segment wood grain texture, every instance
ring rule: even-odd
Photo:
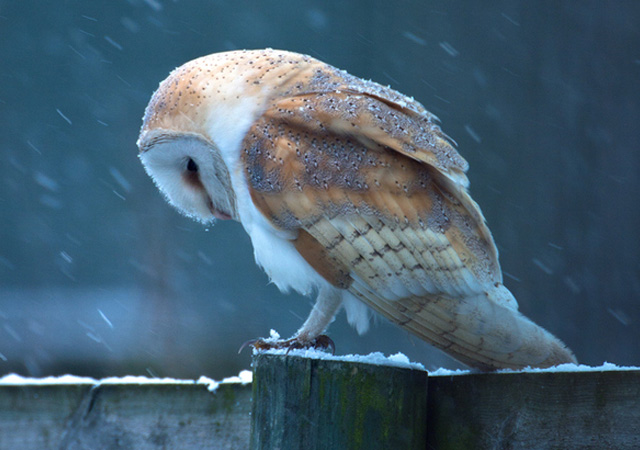
[[[464,448],[487,449],[640,449],[640,370],[623,371],[489,374],[478,374],[448,377],[429,377],[428,448],[447,450]]]
[[[254,356],[254,386],[223,385],[214,393],[199,385],[154,384],[150,385],[128,384],[96,387],[90,384],[68,385],[0,385],[0,449],[63,449],[125,448],[148,449],[185,448],[248,449],[250,441],[250,427],[254,427],[253,448],[267,448],[262,443],[306,438],[311,446],[290,448],[333,448],[324,444],[347,448],[345,442],[364,443],[397,426],[400,434],[383,436],[380,442],[396,439],[400,446],[382,448],[409,448],[407,442],[421,442],[421,448],[454,449],[640,449],[640,370],[527,373],[474,373],[452,376],[428,376],[425,372],[413,371],[341,361],[324,361],[261,354]],[[252,389],[260,393],[251,401]]]
[[[215,393],[210,393],[204,385],[164,384],[134,384],[100,385],[80,384],[82,385],[0,386],[0,449],[77,449],[120,448],[150,450],[169,448],[186,448],[246,449],[249,441],[250,386],[234,385],[221,385]]]
[[[251,449],[303,449],[307,450],[388,449],[424,449],[426,440],[427,372],[394,367],[349,362],[317,360],[292,356],[259,354],[253,361],[254,373]]]
[[[379,393],[389,388],[387,411],[404,418],[401,398],[411,389],[416,399],[427,399],[427,421],[412,424],[415,428],[404,435],[426,432],[426,442],[421,449],[633,449],[640,447],[640,370],[527,373],[474,373],[452,376],[429,376],[426,381],[398,387],[388,380],[389,374],[403,370],[390,367],[370,366],[369,380],[365,383],[358,373],[363,364],[340,361],[322,361],[291,357],[261,354],[254,357],[254,401],[252,449],[275,448],[280,443],[293,444],[282,448],[350,448],[346,443],[362,432],[357,423],[358,418],[373,416],[378,405],[368,407],[367,400],[360,404],[354,399],[373,389],[367,382],[375,382]],[[404,443],[399,446],[385,446],[384,437],[378,442],[379,422],[371,421],[372,429],[365,446],[354,448],[409,448]],[[346,411],[349,415],[345,423],[340,420]],[[344,401],[349,400],[349,409],[345,410]],[[372,411],[362,413],[361,407]]]

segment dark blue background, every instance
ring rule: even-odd
[[[246,339],[267,335],[273,326],[285,337],[293,333],[305,318],[313,302],[295,295],[282,295],[255,266],[249,240],[238,223],[221,223],[207,229],[180,216],[164,201],[142,169],[135,144],[144,108],[157,84],[176,66],[201,55],[230,49],[275,47],[309,54],[357,75],[383,83],[414,97],[441,118],[443,126],[470,164],[471,194],[481,206],[498,243],[507,286],[513,291],[524,313],[563,339],[584,363],[640,364],[640,246],[637,234],[640,227],[640,87],[640,2],[506,0],[497,2],[435,1],[171,1],[167,0],[91,1],[0,1],[0,374],[15,371],[32,376],[67,372],[97,376],[136,373],[184,377],[232,375],[249,364],[249,351],[238,357],[237,350]],[[381,319],[366,336],[358,337],[341,315],[330,330],[340,352],[402,351],[430,368],[458,364]]]

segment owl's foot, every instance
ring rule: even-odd
[[[313,349],[330,352],[331,354],[335,354],[335,345],[332,339],[326,335],[320,335],[312,339],[303,339],[296,337],[287,340],[275,339],[268,339],[260,338],[248,341],[243,344],[238,352],[240,352],[246,347],[250,346],[258,350],[282,349],[286,349],[287,353],[292,350],[297,349]]]

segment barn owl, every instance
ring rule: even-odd
[[[560,340],[519,313],[517,301],[503,284],[497,249],[479,207],[468,194],[467,164],[450,139],[441,131],[438,120],[418,102],[390,88],[351,75],[311,57],[290,52],[267,49],[218,53],[193,60],[174,70],[158,87],[147,107],[137,145],[144,168],[172,205],[188,216],[206,223],[222,218],[239,221],[251,238],[255,259],[281,291],[294,290],[305,295],[318,294],[308,319],[290,340],[259,340],[256,346],[312,346],[324,341],[323,333],[342,306],[350,323],[361,333],[367,331],[372,310],[471,367],[486,371],[501,368],[544,367],[577,360]]]

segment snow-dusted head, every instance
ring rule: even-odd
[[[217,218],[233,218],[239,220],[231,173],[238,170],[242,142],[251,126],[266,108],[270,99],[287,95],[294,84],[313,76],[313,68],[323,64],[313,58],[284,51],[256,50],[219,53],[195,59],[174,70],[154,94],[146,110],[138,143],[140,158],[147,172],[172,205],[188,216],[204,222]]]
[[[202,222],[208,222],[216,218],[224,219],[237,218],[235,195],[231,185],[229,168],[222,155],[230,156],[230,162],[238,153],[240,143],[253,116],[256,102],[246,96],[246,90],[240,91],[238,73],[227,78],[224,74],[228,62],[218,54],[189,62],[175,70],[160,85],[147,107],[138,143],[140,158],[147,172],[172,205],[186,215]]]

